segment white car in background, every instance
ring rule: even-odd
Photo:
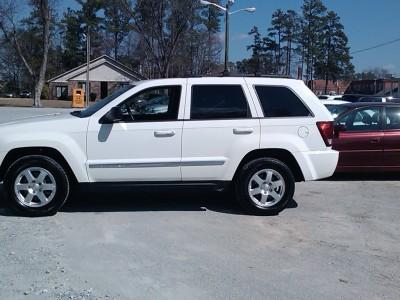
[[[399,103],[400,101],[400,99],[399,98],[389,97],[375,97],[367,96],[369,97],[364,97],[359,99],[357,102],[367,102],[382,103],[391,102],[395,103]]]
[[[342,113],[347,110],[347,108],[341,104],[346,104],[351,102],[339,100],[321,100],[321,103],[325,105],[325,106],[329,111],[332,115],[333,118],[335,118]]]
[[[342,98],[342,96],[340,95],[320,95],[317,97],[321,100],[341,100]]]
[[[78,186],[88,186],[96,190],[100,188],[125,187],[158,190],[168,187],[211,188],[215,190],[233,189],[237,201],[247,212],[255,214],[275,214],[284,209],[293,196],[296,182],[314,180],[331,176],[334,172],[338,161],[338,153],[331,148],[333,133],[333,118],[321,102],[302,81],[289,79],[245,77],[205,77],[201,78],[180,78],[143,81],[133,87],[126,87],[99,101],[85,110],[64,114],[56,114],[22,120],[0,125],[0,182],[3,181],[7,204],[20,214],[31,216],[52,215],[61,208],[69,196],[71,187]]]

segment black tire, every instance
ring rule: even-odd
[[[68,198],[70,191],[70,184],[68,176],[62,166],[53,159],[46,156],[36,155],[21,157],[11,165],[6,172],[4,179],[4,191],[6,195],[5,200],[7,205],[17,213],[17,214],[30,217],[48,216],[56,214],[58,210],[62,207]],[[39,207],[31,207],[28,205],[24,205],[14,190],[14,184],[16,181],[19,174],[29,168],[40,168],[45,170],[50,173],[55,181],[56,188],[51,201],[43,206]]]
[[[256,215],[275,215],[282,211],[293,197],[295,188],[295,180],[293,174],[286,164],[276,159],[268,158],[260,158],[246,163],[241,169],[234,183],[235,185],[235,190],[236,198],[240,206],[248,213]],[[249,195],[249,186],[252,176],[265,169],[275,170],[281,176],[284,181],[284,193],[282,190],[282,197],[280,201],[273,205],[268,207],[263,206],[260,202],[259,206]]]

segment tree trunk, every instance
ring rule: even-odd
[[[292,41],[290,38],[289,42],[288,63],[288,72],[287,72],[290,77],[291,74],[291,65],[292,49]]]
[[[41,100],[40,100],[43,87],[45,83],[45,76],[47,68],[48,54],[49,50],[50,28],[50,21],[51,17],[50,12],[48,0],[40,0],[40,6],[41,16],[43,23],[43,52],[42,61],[39,73],[39,77],[37,78],[37,82],[35,82],[35,86],[34,105],[36,107],[41,107]]]
[[[326,58],[326,62],[324,75],[325,79],[325,86],[324,91],[326,95],[328,93],[328,89],[329,73],[330,54],[331,43],[331,40],[332,39],[328,38],[327,53]]]
[[[117,62],[118,60],[118,49],[119,51],[118,47],[119,49],[118,36],[118,32],[115,32],[114,35],[114,58]]]
[[[278,50],[277,67],[277,74],[280,75],[280,71],[281,57],[281,34],[279,30],[278,37]]]

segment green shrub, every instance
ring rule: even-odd
[[[41,95],[41,99],[44,99],[49,100],[50,98],[50,90],[48,85],[46,83],[43,87]]]

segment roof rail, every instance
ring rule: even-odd
[[[193,78],[213,77],[246,77],[265,78],[275,78],[294,79],[290,76],[289,75],[285,75],[265,74],[221,74],[206,74],[202,75],[190,75],[186,77]]]

